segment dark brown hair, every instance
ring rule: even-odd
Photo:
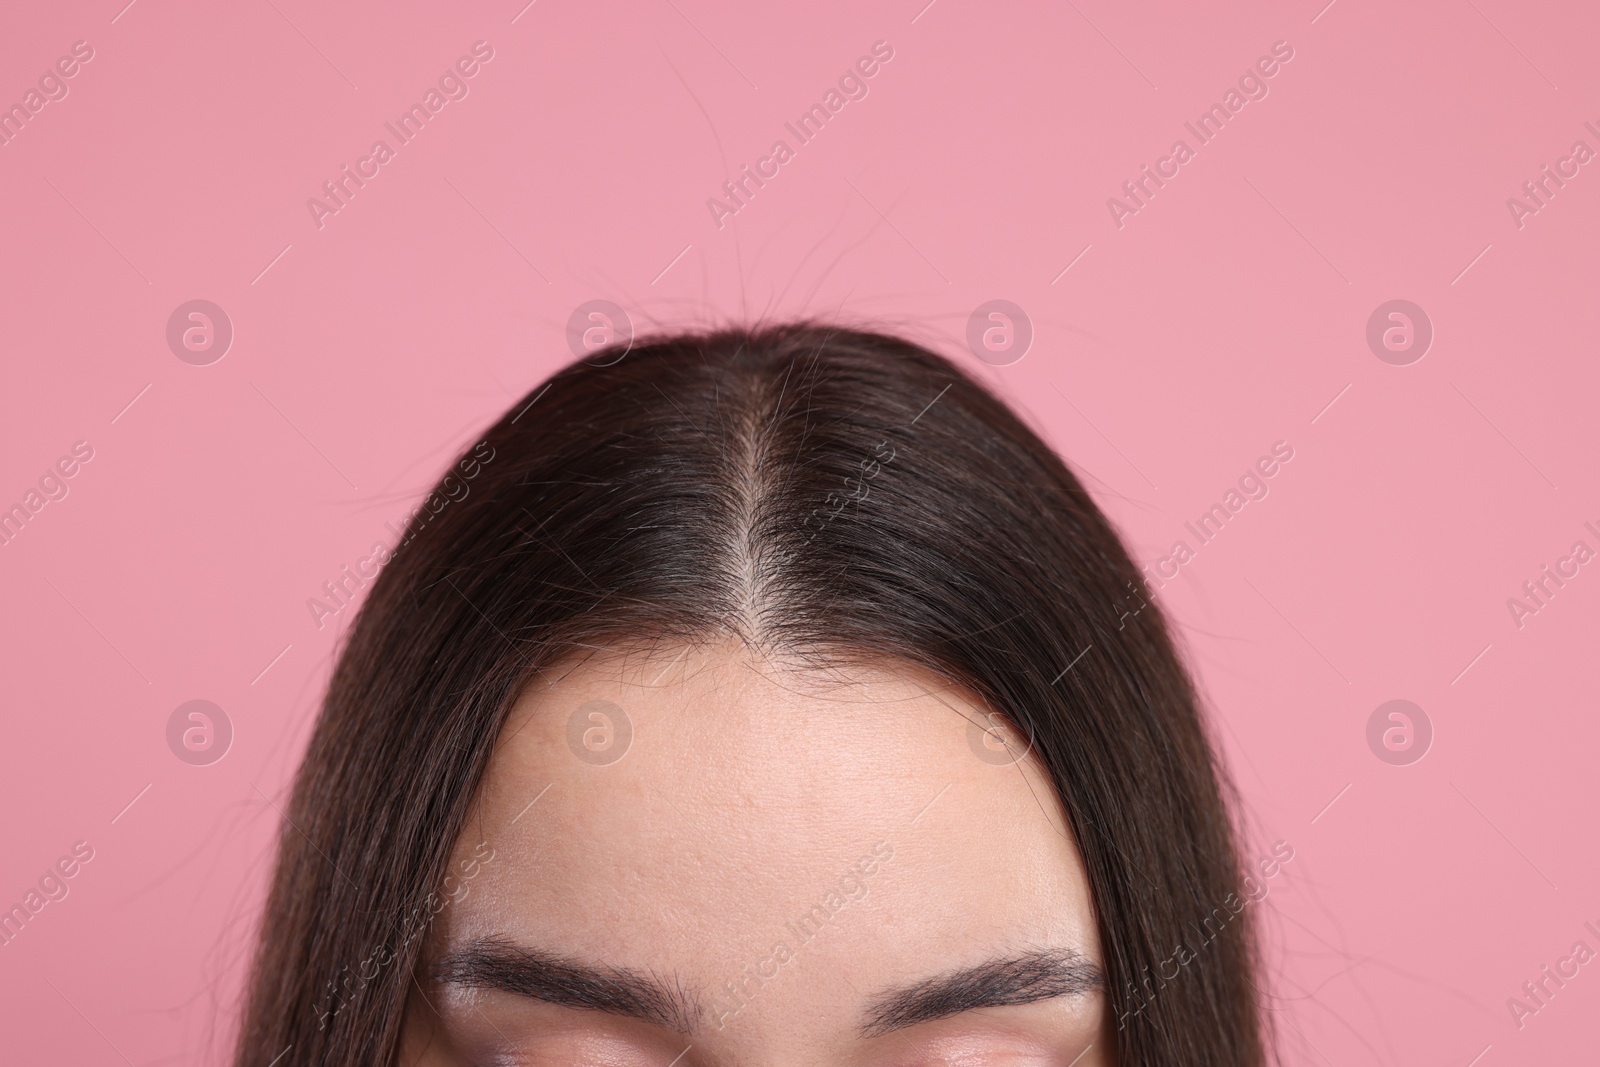
[[[692,642],[733,635],[763,649],[892,657],[932,669],[1005,711],[1030,743],[1061,794],[1092,888],[1120,1065],[1255,1067],[1264,1057],[1252,932],[1223,778],[1160,609],[1141,595],[1140,576],[1105,517],[1061,459],[1004,404],[950,361],[904,339],[866,331],[802,323],[658,337],[571,364],[514,405],[461,462],[475,465],[466,495],[434,495],[376,581],[347,639],[288,806],[239,1036],[238,1067],[392,1063],[428,916],[505,715],[530,677],[581,646],[643,638]],[[1164,973],[1179,945],[1191,950],[1175,979]]]

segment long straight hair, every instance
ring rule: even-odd
[[[1257,955],[1225,780],[1161,611],[1107,520],[1062,460],[1001,401],[946,358],[897,336],[805,322],[661,336],[572,363],[516,403],[454,469],[473,472],[464,496],[440,486],[374,582],[343,649],[292,792],[246,996],[237,1067],[391,1065],[440,882],[509,708],[534,675],[582,647],[631,640],[703,641],[731,636],[768,651],[886,657],[929,668],[1004,712],[1051,777],[1086,863],[1120,1065],[1255,1067],[1264,1061],[1263,1017],[1253,981]]]

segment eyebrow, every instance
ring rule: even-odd
[[[697,1031],[708,1015],[701,1001],[675,981],[668,983],[657,976],[624,969],[592,965],[497,938],[481,938],[443,955],[430,971],[434,981],[474,988],[492,989],[556,1005],[629,1017],[685,1034]],[[997,958],[879,993],[872,1000],[859,1032],[869,1038],[980,1008],[1019,1005],[1060,997],[1085,995],[1104,989],[1103,971],[1074,948],[1041,950],[1010,957]]]
[[[691,1033],[705,1016],[704,1007],[675,981],[669,984],[658,977],[624,969],[595,966],[512,943],[502,938],[483,938],[443,955],[431,970],[435,981],[475,988],[491,989],[536,999],[551,1004],[634,1018],[681,1033]]]
[[[1007,958],[993,959],[972,967],[949,971],[931,978],[877,995],[861,1028],[862,1037],[874,1037],[911,1026],[980,1008],[1019,1005],[1065,996],[1082,996],[1104,989],[1104,975],[1100,968],[1075,949],[1047,949]]]

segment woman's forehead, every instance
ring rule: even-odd
[[[1009,806],[1040,814],[1066,832],[1054,789],[1017,732],[972,694],[923,669],[885,660],[821,664],[772,661],[733,641],[714,645],[590,655],[528,686],[514,707],[497,743],[480,796],[480,808],[522,812],[519,799],[529,786],[563,792],[588,803],[587,811],[622,822],[631,809],[603,799],[652,795],[692,801],[698,818],[739,817],[764,835],[856,826],[880,829],[901,815],[921,819],[923,806],[945,804],[944,790],[970,784],[979,790],[990,819]]]
[[[1096,956],[1091,905],[1082,864],[1047,778],[1031,760],[1001,764],[973,745],[973,722],[987,723],[983,710],[925,677],[873,666],[820,683],[723,647],[672,656],[655,656],[647,669],[600,655],[526,691],[507,723],[457,854],[486,842],[497,857],[476,875],[476,890],[447,912],[451,938],[505,934],[568,950],[704,954],[769,949],[774,936],[820,901],[838,905],[858,929],[846,943],[858,949],[893,934],[878,958],[936,943],[987,945],[997,939],[1066,941]]]

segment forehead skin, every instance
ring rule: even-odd
[[[1084,869],[1053,788],[1032,760],[1000,765],[975,754],[968,724],[988,722],[974,699],[923,670],[889,662],[823,669],[775,663],[730,643],[627,653],[601,651],[540,677],[514,706],[452,860],[454,897],[432,922],[408,1009],[401,1063],[425,1067],[525,1063],[639,1065],[869,1065],[1002,1064],[1094,1067],[1112,1062],[1105,997],[1099,992],[972,1010],[873,1036],[862,1031],[875,995],[996,959],[1073,948],[1095,965],[1102,961]],[[431,961],[489,938],[587,965],[653,977],[704,1010],[692,1031],[432,978]],[[598,699],[623,710],[632,733],[619,759],[624,730],[588,716]]]

